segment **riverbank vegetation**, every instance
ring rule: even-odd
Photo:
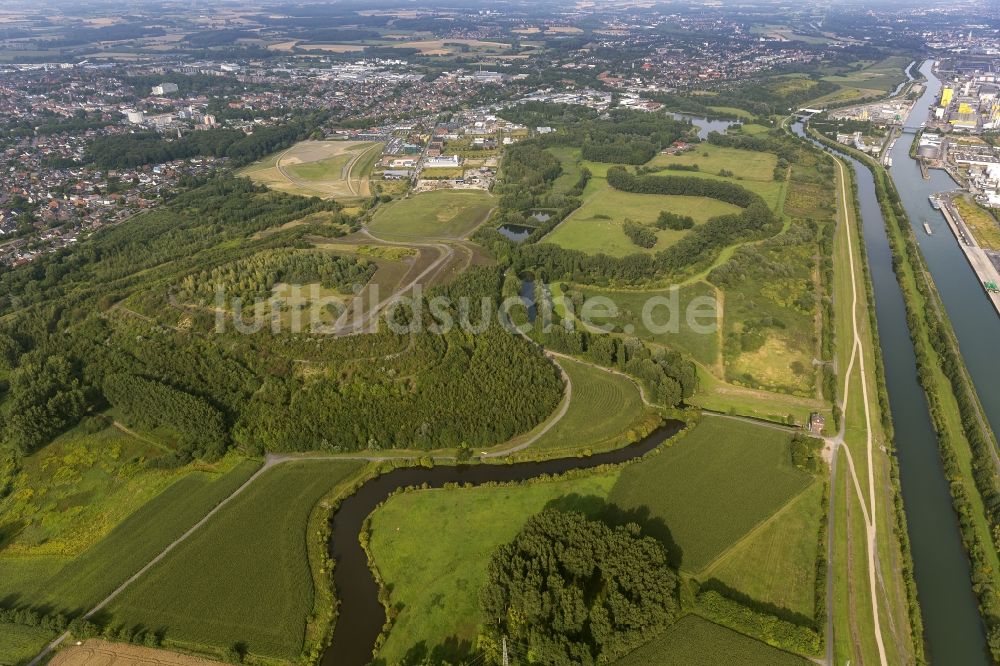
[[[577,512],[614,526],[635,523],[642,534],[656,539],[665,549],[671,567],[679,567],[685,580],[680,597],[684,612],[702,613],[696,599],[707,594],[704,613],[714,608],[706,601],[719,594],[761,621],[757,629],[743,627],[738,630],[774,644],[785,640],[762,629],[778,621],[796,627],[787,636],[808,636],[805,642],[791,640],[785,648],[815,653],[822,618],[813,618],[817,590],[826,588],[817,578],[822,513],[817,506],[799,509],[807,488],[815,506],[819,501],[815,477],[792,464],[792,435],[770,427],[719,417],[706,417],[686,435],[656,453],[621,467],[571,475],[553,480],[540,479],[523,484],[403,492],[394,496],[372,514],[368,542],[371,561],[385,587],[391,625],[378,654],[388,663],[430,653],[455,660],[471,652],[475,638],[487,620],[478,609],[477,585],[484,581],[493,549],[513,539],[528,517],[546,508]],[[768,560],[773,569],[766,571],[747,566],[746,549],[781,527],[787,514],[807,529],[801,545]],[[805,599],[791,611],[773,598],[758,599],[750,593],[768,589],[774,575],[796,589],[796,598]],[[740,580],[729,587],[703,573],[712,562],[739,572]],[[430,528],[438,535],[432,543],[424,538]],[[445,569],[454,575],[439,576]]]
[[[926,395],[930,412],[962,537],[971,564],[973,589],[976,593],[987,632],[987,639],[995,659],[1000,653],[1000,607],[997,603],[998,578],[997,535],[998,516],[992,509],[998,496],[996,441],[983,413],[950,324],[918,247],[915,236],[894,184],[884,169],[856,151],[838,146],[828,138],[816,133],[820,139],[863,162],[872,173],[893,253],[893,266],[902,291],[918,369],[918,377]]]

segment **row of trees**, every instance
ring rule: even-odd
[[[607,183],[618,190],[635,193],[671,195],[698,196],[712,198],[744,208],[762,200],[759,196],[738,184],[726,181],[689,176],[669,175],[647,175],[637,176],[629,172],[623,167],[610,167],[607,172]]]
[[[657,237],[654,231],[647,226],[637,223],[630,219],[625,219],[623,226],[623,231],[628,238],[637,246],[649,249],[655,246],[657,242]]]
[[[661,211],[655,223],[658,228],[662,229],[681,230],[692,229],[695,223],[693,217],[682,215],[668,211]]]

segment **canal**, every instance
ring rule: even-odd
[[[907,517],[914,571],[923,617],[928,660],[940,663],[973,665],[989,663],[984,632],[971,586],[969,565],[961,540],[957,519],[952,507],[948,484],[943,472],[925,397],[917,379],[916,360],[909,334],[903,298],[892,267],[892,259],[880,206],[876,198],[873,178],[867,167],[850,158],[846,158],[855,171],[862,222],[862,229],[874,292],[877,321],[894,424],[903,498]],[[796,134],[804,136],[802,124],[792,126]]]
[[[955,183],[943,170],[929,169],[930,180],[924,180],[916,162],[909,158],[909,148],[914,133],[927,118],[929,109],[936,104],[942,84],[932,70],[932,61],[927,60],[919,70],[927,79],[926,90],[905,122],[905,131],[892,150],[893,166],[890,172],[900,194],[930,271],[937,286],[959,342],[962,353],[993,431],[1000,432],[1000,356],[997,352],[997,344],[1000,339],[1000,320],[983,289],[977,276],[969,265],[956,239],[941,214],[930,206],[928,196],[933,193],[958,189]],[[935,234],[928,236],[923,228],[923,222],[929,223]]]

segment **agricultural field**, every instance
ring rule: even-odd
[[[90,639],[82,643],[62,648],[50,662],[50,666],[106,666],[110,664],[139,664],[155,666],[214,666],[220,663],[191,655],[159,649],[121,643],[112,643],[97,639]]]
[[[490,194],[480,191],[437,190],[393,201],[378,208],[369,226],[370,231],[377,236],[389,239],[421,240],[461,238],[467,235],[484,220],[494,204]]]
[[[808,486],[813,477],[791,465],[788,433],[777,429],[722,417],[706,416],[691,432],[658,455],[624,469],[608,500],[625,511],[637,511],[645,516],[639,524],[662,539],[676,544],[682,569],[695,574],[702,571],[731,546]]]
[[[695,615],[687,615],[670,627],[662,634],[617,662],[615,666],[646,666],[653,664],[660,666],[717,666],[721,664],[740,664],[746,666],[806,666],[812,662],[804,658],[782,651],[767,644],[711,622]]]
[[[815,480],[805,491],[754,530],[704,572],[703,577],[707,580],[713,579],[756,600],[790,612],[812,621],[815,609],[815,564],[818,553],[818,535],[823,517],[824,502],[823,483]]]
[[[557,361],[566,372],[573,386],[572,398],[567,412],[554,427],[531,446],[531,450],[576,452],[585,449],[597,450],[615,444],[622,444],[629,431],[647,422],[650,417],[635,383],[626,377],[611,373],[589,364],[560,357]]]
[[[510,49],[511,45],[507,43],[484,41],[473,39],[449,38],[441,39],[399,42],[390,44],[396,48],[402,48],[419,49],[420,55],[431,56],[440,56],[469,53],[500,53]]]
[[[768,529],[764,522],[813,483],[812,476],[791,466],[787,433],[769,427],[718,417],[708,417],[660,453],[619,469],[576,478],[541,481],[514,486],[418,490],[394,496],[372,515],[370,548],[375,565],[389,590],[389,601],[397,616],[379,655],[387,663],[397,663],[416,645],[430,650],[446,644],[452,650],[442,657],[458,659],[473,646],[480,618],[477,597],[492,550],[513,538],[528,517],[546,507],[577,511],[618,524],[637,522],[645,533],[664,542],[674,562],[696,574],[721,554],[739,553],[742,558]],[[786,576],[803,567],[807,555],[796,549],[792,555],[774,562]],[[741,589],[767,589],[773,571],[761,572],[761,579],[746,570]],[[799,505],[794,503],[771,522],[780,523],[784,515],[798,515]],[[809,532],[815,545],[818,528]],[[815,547],[808,563],[814,567]]]
[[[267,472],[203,527],[108,606],[105,619],[112,625],[136,625],[162,630],[165,644],[200,649],[223,649],[242,642],[252,654],[281,659],[295,659],[302,650],[307,617],[313,612],[314,591],[305,533],[309,515],[318,500],[362,467],[361,462],[312,461],[284,463]]]
[[[273,189],[299,195],[343,199],[366,197],[371,194],[369,179],[374,164],[380,153],[382,144],[370,142],[330,141],[303,141],[285,150],[267,157],[244,168],[239,173]]]
[[[219,502],[238,488],[260,466],[257,462],[229,460],[226,473],[189,470],[168,487],[115,526],[108,535],[76,557],[44,555],[13,555],[5,553],[0,559],[0,576],[4,581],[5,594],[15,595],[20,603],[50,607],[57,611],[70,612],[89,609],[198,521]]]
[[[698,225],[711,218],[741,211],[737,206],[705,197],[630,193],[612,189],[603,178],[593,178],[588,185],[584,203],[543,239],[567,249],[578,250],[592,254],[602,253],[618,257],[639,252],[655,252],[668,248],[690,232],[670,230],[656,230],[657,242],[655,246],[647,249],[634,244],[623,231],[622,226],[626,219],[645,225],[654,223],[662,210],[693,218]]]
[[[0,666],[19,666],[29,661],[39,653],[45,645],[55,637],[53,633],[42,628],[7,624],[0,624]]]

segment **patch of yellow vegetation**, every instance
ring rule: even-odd
[[[803,391],[808,391],[812,389],[811,359],[799,350],[790,347],[787,340],[777,331],[769,331],[768,338],[760,348],[754,351],[741,353],[732,364],[730,372],[738,376],[749,375],[759,384],[766,387],[781,388]]]

